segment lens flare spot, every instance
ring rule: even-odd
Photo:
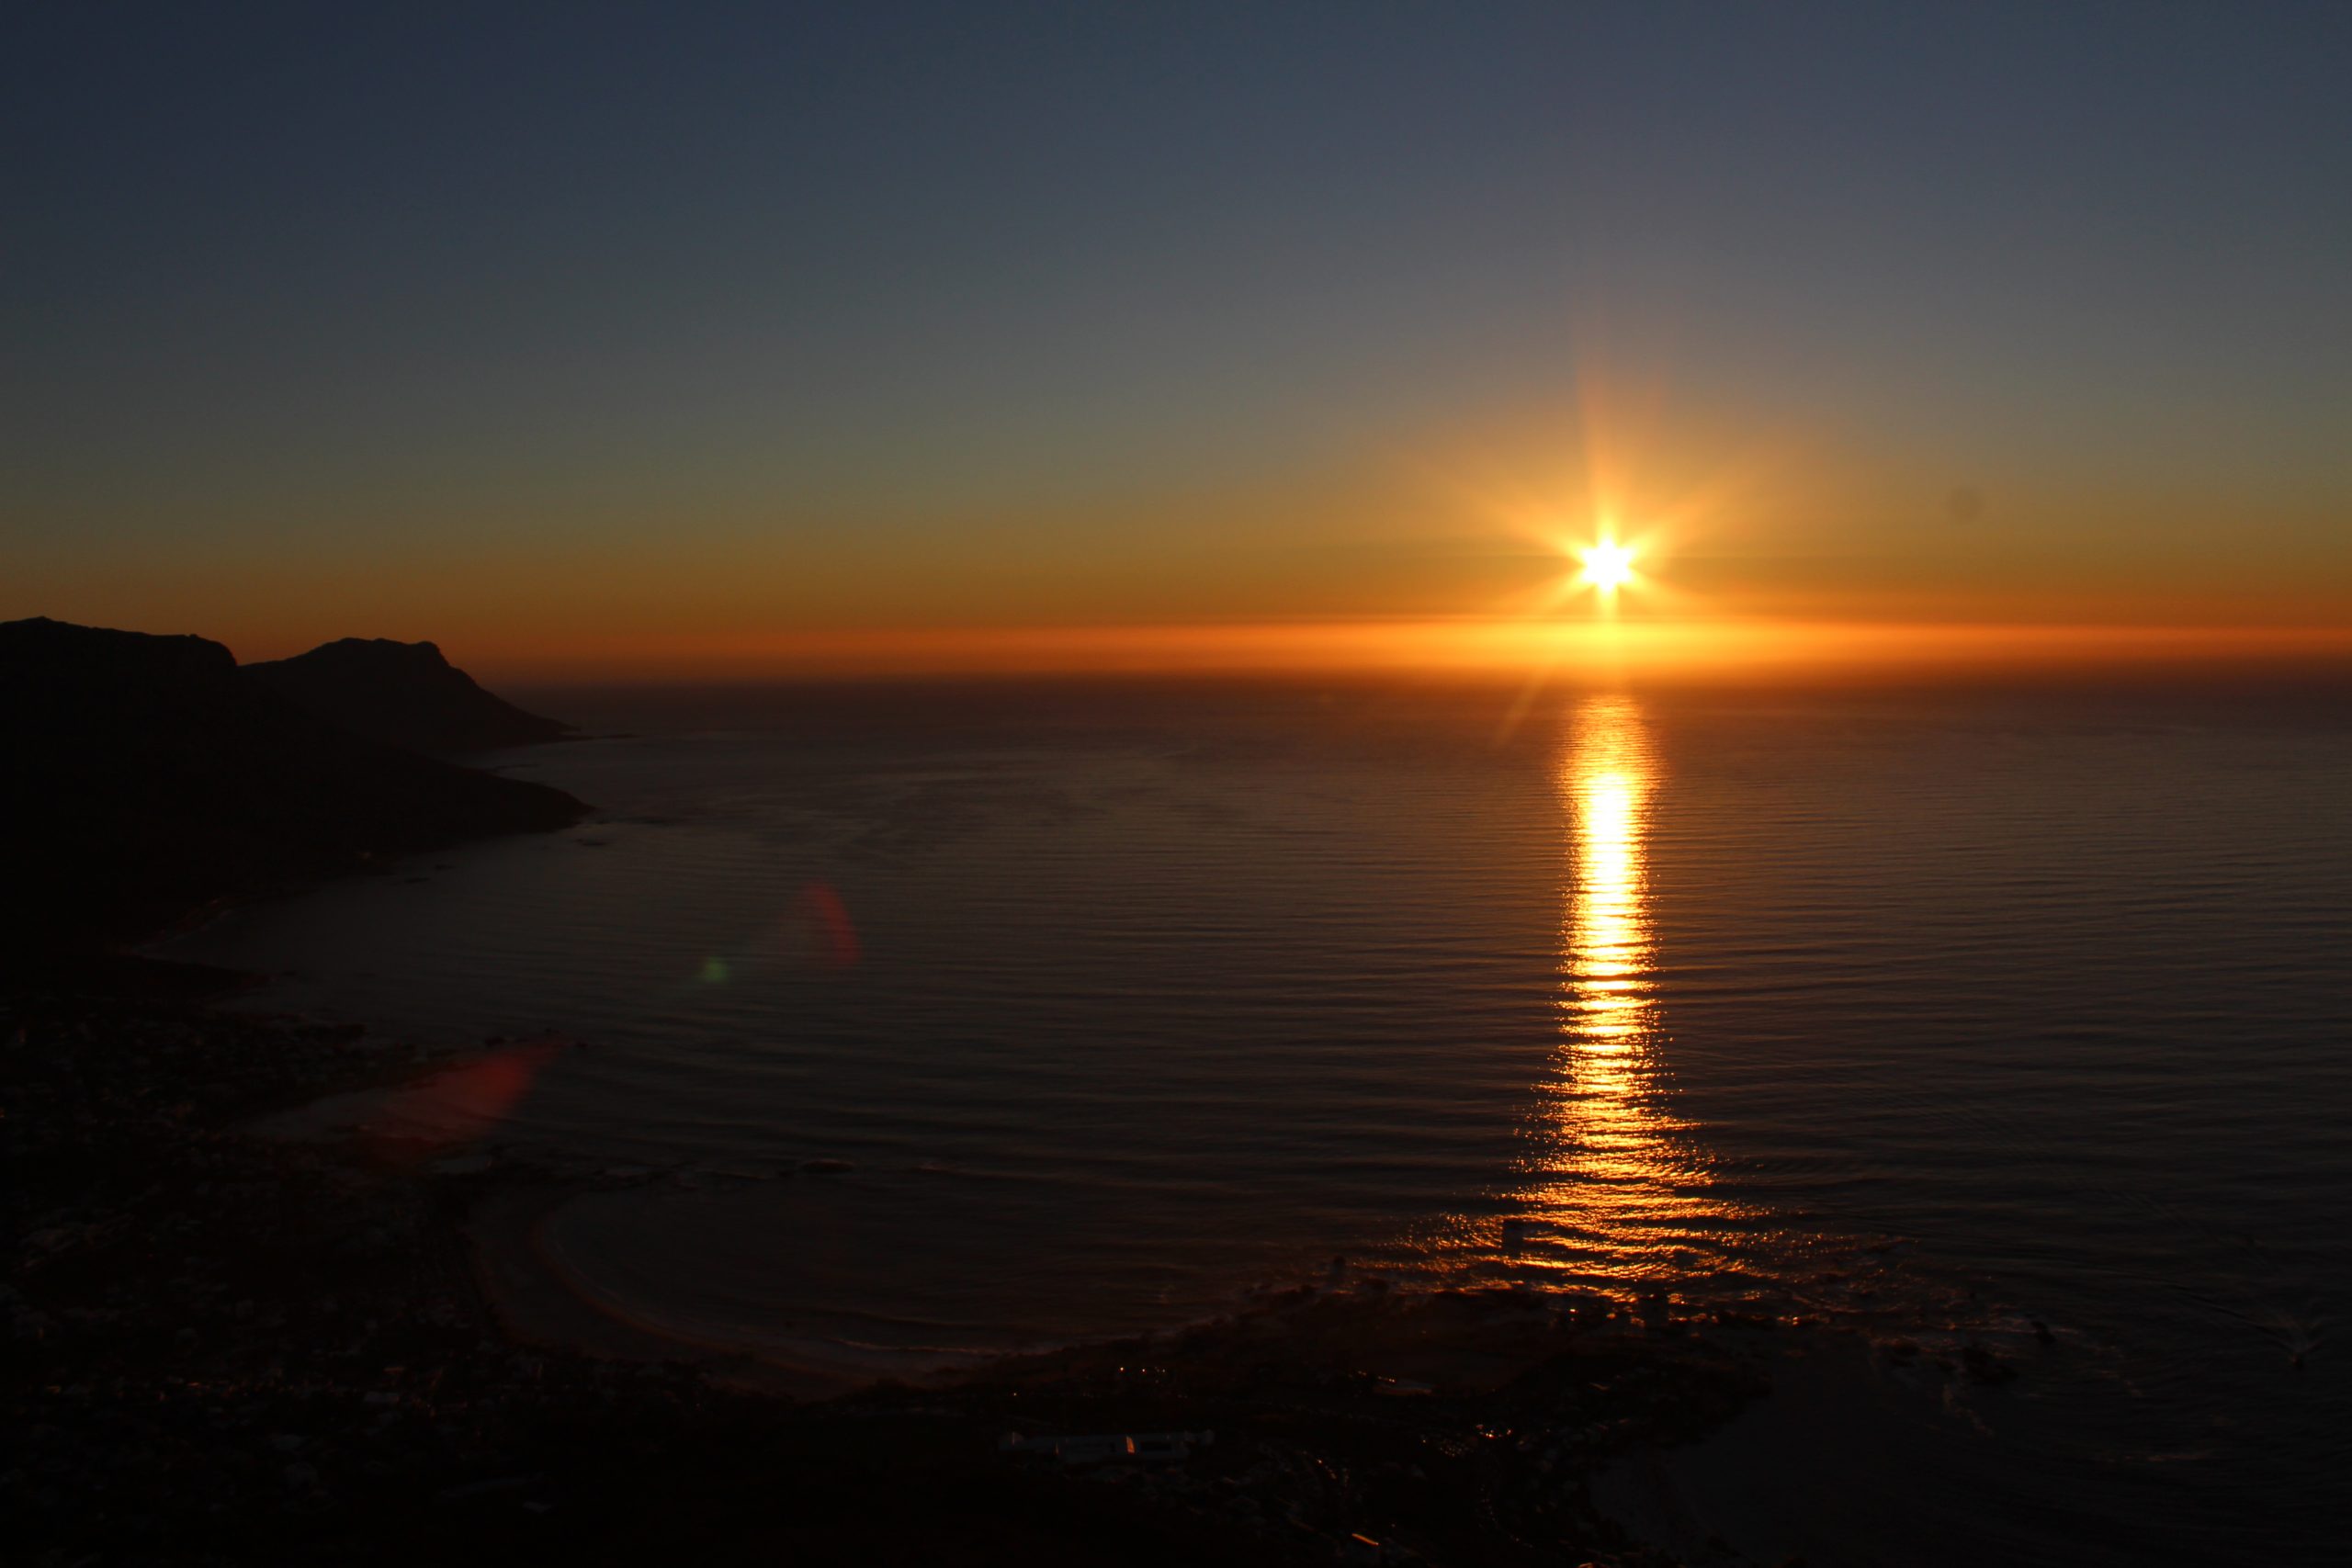
[[[698,973],[698,977],[703,983],[712,985],[723,985],[731,978],[732,969],[728,961],[719,957],[712,957],[705,960]]]
[[[425,1157],[479,1139],[510,1116],[534,1086],[542,1069],[565,1049],[563,1041],[551,1037],[504,1047],[436,1075],[388,1099],[362,1130],[379,1157],[399,1160]]]
[[[859,940],[842,897],[831,884],[812,881],[804,887],[800,899],[812,952],[818,963],[829,968],[844,969],[856,965],[862,953]]]

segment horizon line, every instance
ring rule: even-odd
[[[1159,624],[1155,625],[814,628],[782,631],[605,637],[558,645],[480,645],[444,637],[433,639],[463,650],[453,661],[514,680],[590,679],[616,684],[820,679],[1038,676],[1550,675],[1703,681],[2058,673],[2175,668],[2352,665],[2352,626],[1605,619],[1543,622],[1424,619]]]

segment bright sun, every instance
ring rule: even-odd
[[[1592,546],[1577,551],[1583,562],[1582,581],[1604,593],[1611,593],[1632,580],[1632,562],[1634,552],[1633,547],[1605,537]]]

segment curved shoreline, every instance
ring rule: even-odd
[[[826,1399],[868,1386],[888,1372],[854,1373],[715,1339],[703,1339],[630,1312],[617,1303],[599,1301],[582,1278],[566,1267],[544,1235],[545,1222],[560,1207],[583,1194],[577,1185],[523,1179],[502,1184],[474,1203],[459,1223],[487,1304],[504,1332],[518,1343],[629,1361],[686,1362],[729,1386],[805,1399]]]

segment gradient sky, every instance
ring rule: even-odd
[[[1623,616],[1746,625],[2352,626],[2352,6],[35,6],[8,29],[0,612],[207,634],[263,658],[344,634],[437,638],[466,663],[545,673],[858,662],[955,662],[985,627],[1083,662],[1075,627],[1199,648],[1203,626],[1351,628],[1591,612],[1548,597],[1600,508],[1650,545]]]

